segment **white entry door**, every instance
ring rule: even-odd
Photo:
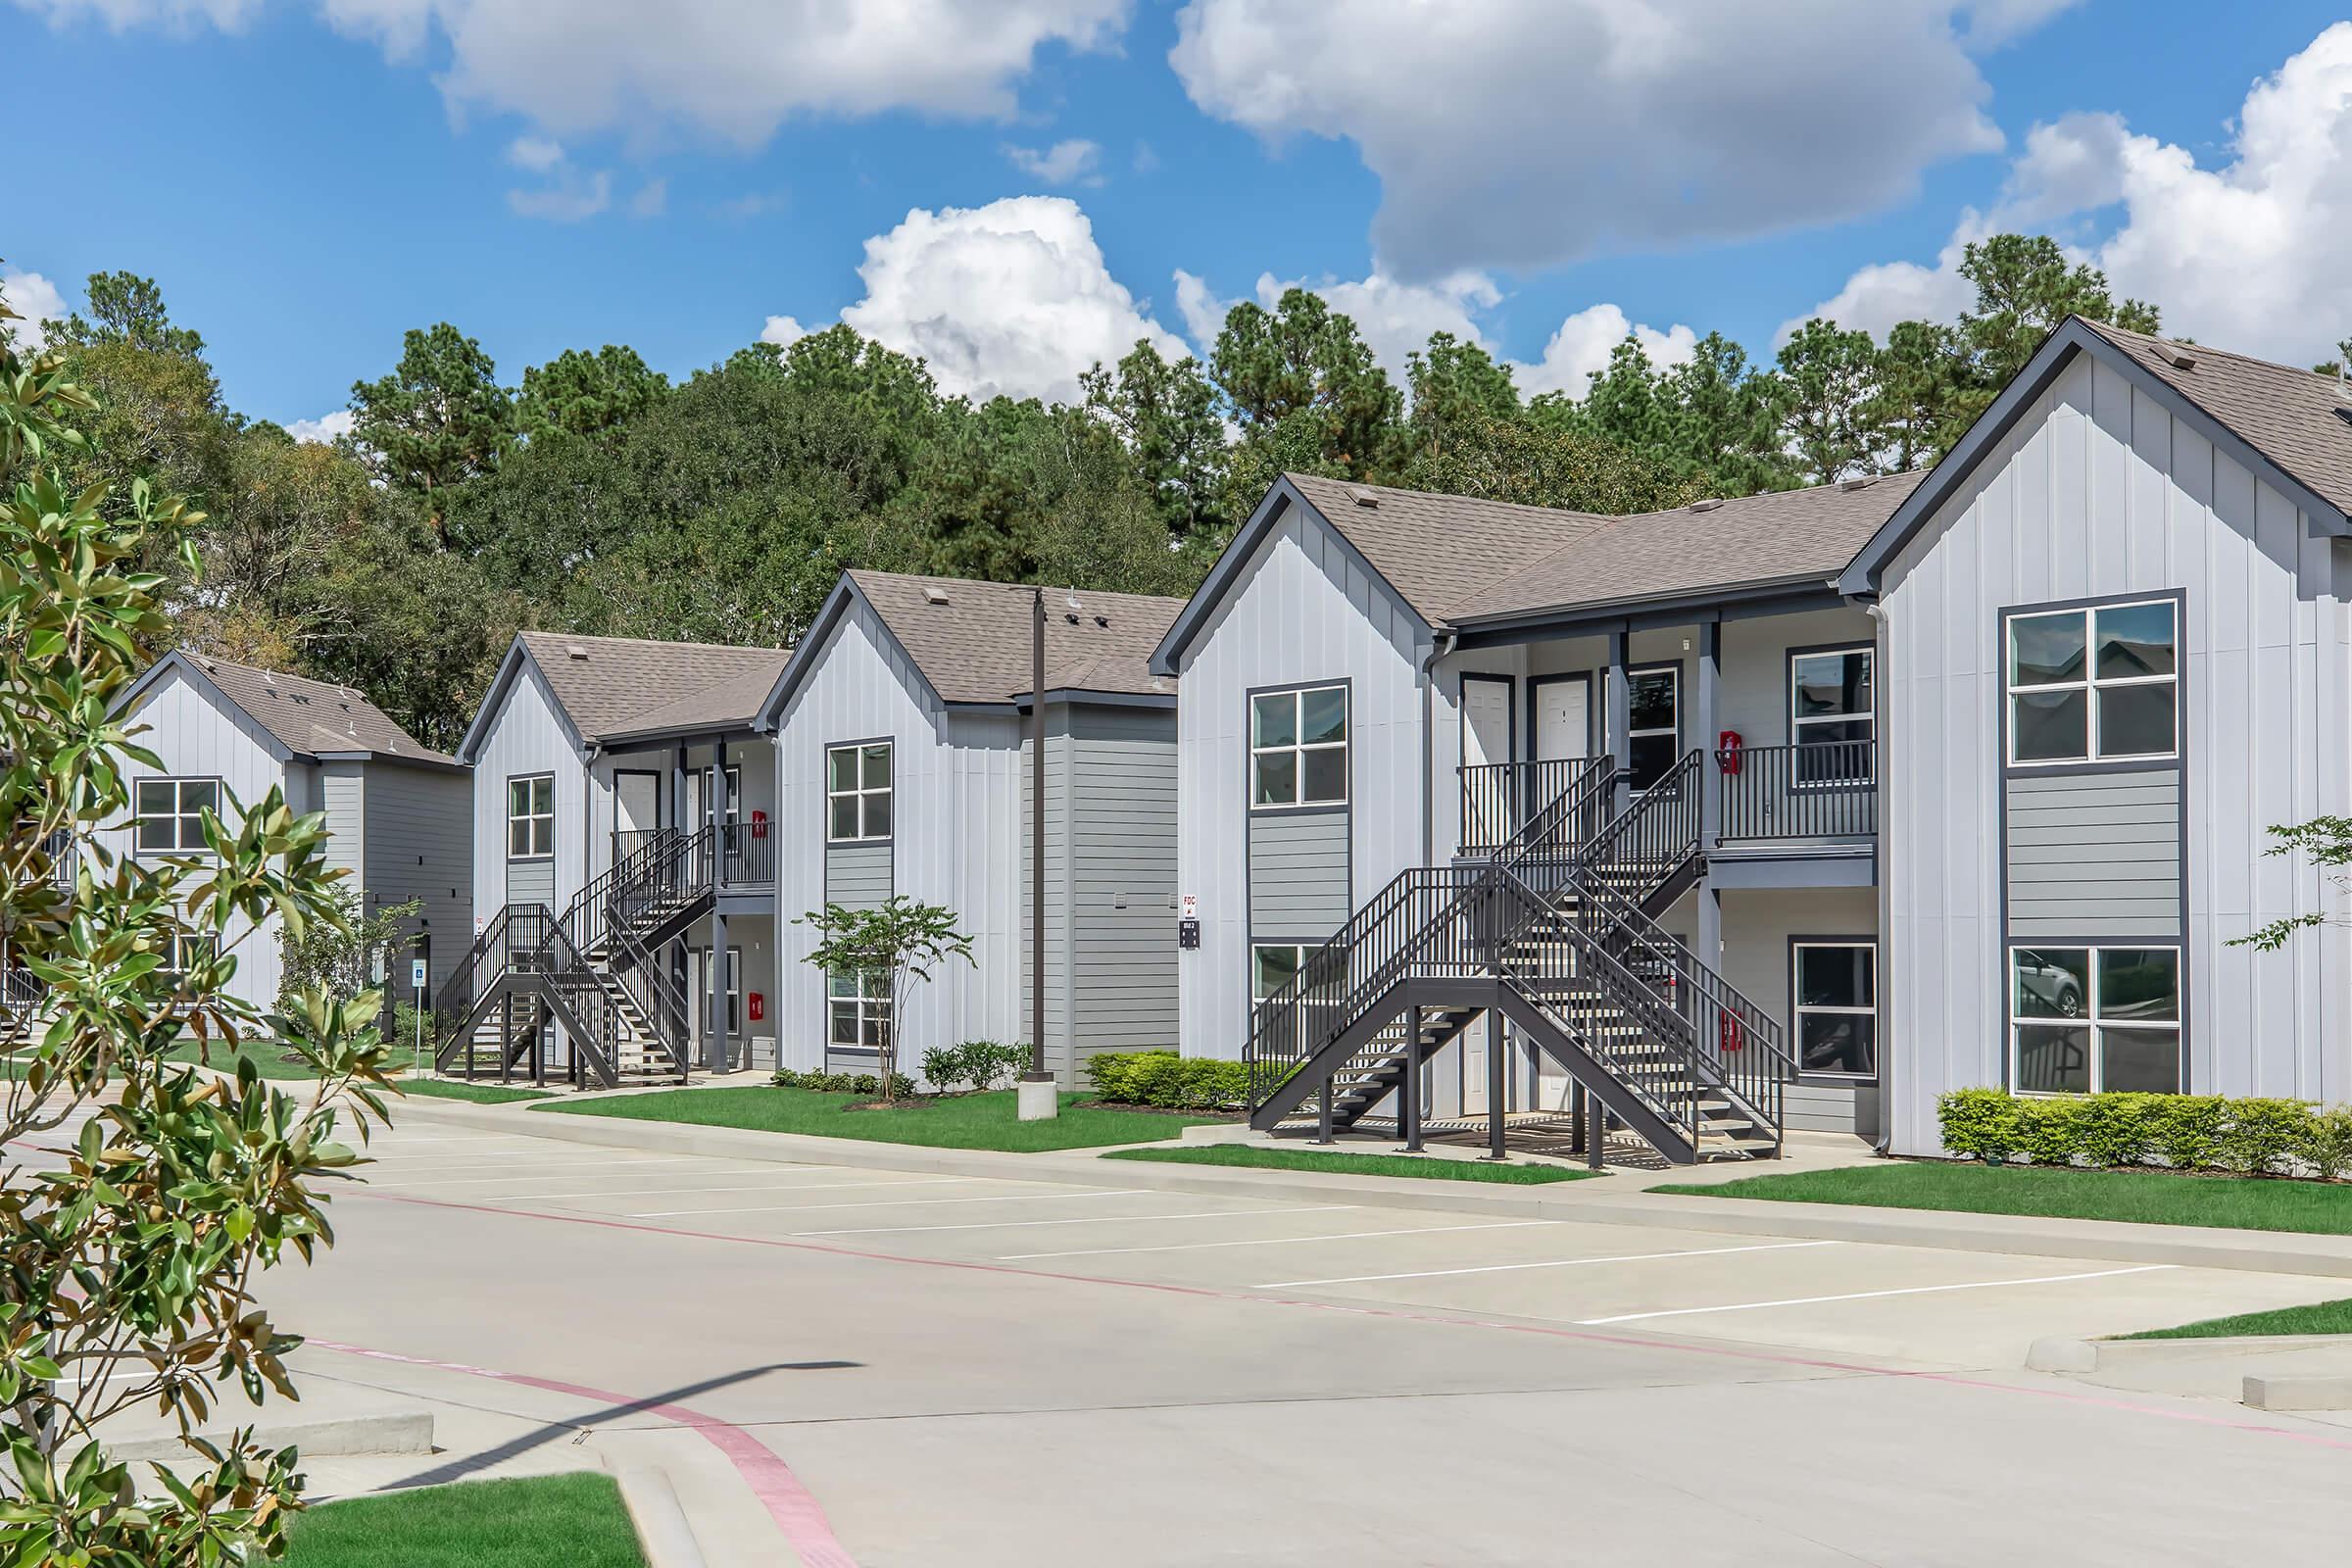
[[[614,788],[616,831],[623,834],[635,834],[649,832],[659,827],[659,773],[647,771],[622,771],[615,775]]]
[[[1589,721],[1590,682],[1584,678],[1544,681],[1535,686],[1536,735],[1535,757],[1540,760],[1584,759],[1590,753],[1590,728]]]
[[[1462,760],[1465,766],[1475,768],[1511,761],[1513,683],[1509,679],[1465,675],[1462,684]],[[1497,774],[1475,774],[1465,796],[1464,847],[1493,847],[1508,839],[1515,825],[1512,819],[1513,792],[1508,778]]]

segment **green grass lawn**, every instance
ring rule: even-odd
[[[215,1042],[206,1053],[193,1043],[173,1049],[167,1059],[185,1062],[203,1061],[212,1067],[226,1071],[233,1070],[240,1056],[251,1060],[262,1077],[275,1079],[312,1078],[307,1062],[285,1059],[285,1049],[267,1043],[226,1046]],[[416,1054],[412,1045],[404,1043],[388,1051],[385,1066],[387,1072],[403,1072],[414,1063]],[[423,1056],[429,1066],[432,1054],[429,1045]]]
[[[2352,1299],[2339,1299],[2308,1305],[2255,1312],[2194,1322],[2171,1328],[2118,1337],[2134,1340],[2302,1335],[2352,1335]]]
[[[442,1098],[484,1103],[502,1103],[551,1098],[550,1092],[527,1087],[503,1085],[495,1082],[469,1082],[461,1080],[422,1079],[413,1080],[402,1078],[395,1081],[407,1096]]]
[[[871,1097],[761,1086],[662,1092],[539,1106],[541,1112],[605,1116],[813,1135],[920,1146],[1029,1152],[1155,1141],[1174,1137],[1187,1124],[1215,1120],[1079,1104],[1081,1094],[1063,1093],[1058,1118],[1025,1123],[1016,1119],[1016,1093],[1009,1091],[909,1101],[893,1109],[849,1109]]]
[[[1353,1153],[1236,1145],[1208,1145],[1183,1148],[1113,1151],[1101,1157],[1219,1166],[1314,1171],[1391,1177],[1513,1184],[1544,1184],[1585,1179],[1594,1172],[1562,1166],[1485,1162],[1442,1156]]]
[[[2185,1176],[2161,1172],[1992,1166],[1962,1162],[1897,1161],[1830,1170],[1768,1175],[1718,1184],[1660,1186],[1652,1191],[1709,1198],[1748,1199],[2328,1234],[2352,1234],[2352,1185]]]
[[[292,1568],[644,1568],[645,1561],[613,1480],[600,1473],[445,1485],[326,1504],[299,1516],[291,1526],[291,1546],[284,1560]]]

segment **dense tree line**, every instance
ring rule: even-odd
[[[1902,322],[1882,342],[1823,319],[1807,322],[1764,365],[1716,332],[1687,362],[1660,368],[1630,336],[1582,395],[1520,396],[1510,369],[1478,345],[1440,332],[1409,359],[1403,387],[1389,378],[1350,320],[1306,289],[1233,307],[1205,361],[1166,359],[1148,343],[1084,374],[1079,405],[943,396],[922,364],[836,326],[780,348],[755,344],[674,385],[625,346],[565,352],[508,386],[479,343],[447,322],[409,332],[389,372],[351,388],[352,432],[327,447],[227,408],[197,331],[173,321],[153,282],[120,272],[91,277],[85,315],[45,324],[98,403],[78,464],[83,482],[146,474],[207,511],[199,578],[182,578],[174,601],[181,640],[230,657],[360,685],[425,740],[454,745],[516,627],[783,645],[803,632],[841,568],[870,566],[1144,592],[1188,593],[1279,471],[1292,470],[1604,513],[1642,511],[1934,462],[2070,311],[2152,331],[2158,317],[2040,237],[2004,235],[1969,247],[1964,268],[1978,300],[1955,323]]]

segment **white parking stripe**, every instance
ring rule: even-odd
[[[1549,1268],[1576,1267],[1602,1264],[1812,1248],[1841,1245],[1834,1241],[1801,1241],[1635,1254],[1615,1255],[1374,1275],[1277,1282],[1252,1287],[1271,1290],[1350,1283],[1365,1283]]]
[[[1400,1229],[1299,1237],[1262,1238],[1127,1248],[1110,1248],[1003,1255],[996,1260],[1006,1261],[1239,1247],[1278,1245],[1358,1239],[1388,1238],[1560,1224],[1560,1221],[1534,1220]]]
[[[532,1171],[511,1169],[497,1175],[415,1181],[369,1182],[369,1186],[382,1190],[405,1190],[414,1188],[466,1185],[510,1185],[515,1180],[528,1178]],[[624,1176],[633,1171],[655,1165],[691,1162],[691,1159],[647,1161],[620,1165],[602,1164],[574,1167],[538,1167],[542,1170],[587,1170]],[[738,1175],[756,1173],[763,1167],[752,1166],[741,1170],[719,1171],[710,1174]],[[575,1174],[565,1179],[583,1179]]]
[[[485,1196],[466,1200],[478,1202],[519,1201],[594,1198],[640,1198],[646,1196],[693,1196],[752,1192],[769,1193],[898,1187],[920,1185],[964,1184],[997,1179],[987,1178],[932,1178],[925,1177],[895,1181],[795,1184],[783,1186],[739,1186],[676,1189],[649,1189],[630,1192],[588,1192]]]
[[[1062,1225],[1080,1223],[1116,1223],[1139,1224],[1156,1221],[1185,1220],[1207,1218],[1255,1217],[1259,1215],[1333,1211],[1343,1209],[1353,1209],[1356,1205],[1315,1205],[1305,1207],[1265,1209],[1247,1211],[1224,1210],[1156,1215],[1108,1215],[1040,1220],[1022,1220],[933,1225],[901,1226],[797,1232],[795,1236],[813,1237]]]
[[[761,1205],[729,1208],[633,1212],[625,1216],[635,1218],[714,1215],[872,1206],[903,1206],[913,1203],[963,1203],[1067,1200],[1118,1196],[1136,1196],[1152,1190],[1128,1189],[1015,1195],[937,1200],[917,1199],[809,1204]]]
[[[1893,1297],[2088,1280],[2171,1269],[2178,1265],[2141,1265],[2130,1267],[2051,1276],[1900,1288],[1817,1297],[1637,1312],[1580,1321],[1587,1327],[1649,1319]]]

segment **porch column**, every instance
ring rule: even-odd
[[[1400,1153],[1423,1153],[1423,1130],[1424,1108],[1422,1102],[1421,1054],[1422,1008],[1415,1006],[1410,1013],[1410,1035],[1406,1046],[1405,1072],[1398,1086],[1399,1115],[1404,1142]]]
[[[1630,736],[1629,632],[1622,627],[1609,633],[1608,654],[1606,730],[1609,747],[1617,768],[1620,789],[1630,769]]]
[[[727,743],[723,737],[712,737],[711,786],[706,796],[710,804],[711,822],[715,829],[714,847],[713,886],[722,889],[727,881],[729,845],[726,825],[733,805],[728,796],[727,773]]]
[[[722,827],[728,808],[724,738],[711,738],[712,760],[705,795],[710,824],[719,829],[713,836],[711,877],[714,896],[711,916],[710,1025],[706,1037],[705,1063],[713,1073],[727,1071],[729,1047],[727,998],[730,979],[741,980],[730,975],[725,913],[722,901],[726,858]]]
[[[1720,621],[1710,620],[1699,627],[1696,682],[1697,746],[1712,754],[1720,728]],[[1712,849],[1717,843],[1722,804],[1723,782],[1719,768],[1702,765],[1700,795],[1700,852]],[[1702,949],[1701,955],[1712,968],[1715,960],[1706,957],[1708,950]]]
[[[671,785],[669,796],[668,824],[674,830],[682,833],[687,830],[686,811],[688,766],[686,746],[682,741],[674,747],[671,767]]]
[[[1703,874],[1693,893],[1696,909],[1695,956],[1707,969],[1720,972],[1723,966],[1720,892],[1710,879]]]
[[[1489,1007],[1486,1019],[1488,1038],[1487,1050],[1489,1152],[1483,1158],[1499,1161],[1507,1158],[1505,1146],[1507,1086],[1506,1038],[1505,1021],[1499,1007]]]

